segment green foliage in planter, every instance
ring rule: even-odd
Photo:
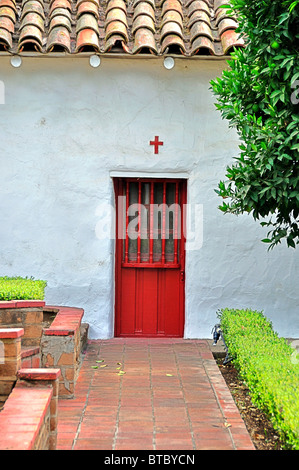
[[[267,414],[285,442],[286,448],[299,450],[299,357],[293,349],[284,338],[280,338],[274,331],[271,323],[261,312],[249,310],[223,309],[218,312],[223,336],[234,364],[241,376],[248,386],[253,402]]]
[[[43,300],[44,298],[47,282],[42,280],[34,280],[34,278],[10,277],[4,276],[6,277],[0,277],[0,301],[19,300]]]
[[[285,240],[288,246],[295,248],[299,241],[299,131],[299,58],[298,54],[299,34],[299,0],[230,0],[231,14],[237,15],[239,22],[238,30],[245,40],[246,47],[233,53],[227,70],[223,71],[222,76],[211,82],[213,92],[217,100],[216,106],[223,118],[228,120],[230,126],[236,129],[241,141],[239,154],[231,165],[226,168],[226,181],[220,181],[216,193],[225,200],[219,207],[222,212],[235,214],[248,213],[256,220],[260,219],[262,226],[269,227],[269,232],[263,240],[271,248]],[[230,8],[227,4],[222,8]]]

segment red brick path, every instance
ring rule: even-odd
[[[107,450],[193,450],[254,449],[244,423],[214,360],[206,340],[160,339],[116,339],[100,341],[91,341],[88,346],[75,391],[75,399],[59,399],[58,442],[57,449],[92,450],[100,449]]]

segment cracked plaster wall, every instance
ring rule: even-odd
[[[64,384],[65,388],[70,391],[70,381],[67,376],[67,373],[70,367],[72,368],[78,366],[78,364],[74,364],[73,361],[69,364],[61,364],[61,360],[64,355],[75,357],[74,351],[75,345],[74,336],[47,336],[43,335],[41,339],[41,349],[42,353],[41,362],[43,367],[49,367],[49,361],[51,361],[51,366],[55,367],[59,366]],[[74,383],[74,377],[71,382]]]
[[[0,164],[1,217],[0,238],[0,274],[31,276],[48,280],[46,301],[50,304],[75,306],[85,308],[84,321],[90,324],[89,335],[93,338],[107,338],[113,336],[114,316],[114,240],[97,238],[96,228],[101,218],[101,204],[113,204],[113,190],[111,172],[127,172],[181,175],[188,176],[188,203],[202,205],[203,230],[197,245],[191,244],[186,256],[186,308],[185,337],[211,338],[211,329],[217,321],[216,312],[218,308],[229,307],[262,309],[273,322],[274,327],[281,335],[299,337],[297,288],[298,252],[281,246],[269,253],[260,241],[266,233],[250,216],[224,216],[217,208],[219,201],[214,191],[219,180],[224,178],[226,166],[238,152],[237,136],[215,110],[209,86],[210,80],[220,74],[224,63],[209,60],[177,60],[173,70],[165,70],[162,60],[103,58],[99,69],[91,69],[87,59],[69,59],[24,58],[21,68],[13,69],[7,57],[0,57],[0,79],[5,85],[5,104],[0,106],[1,153]],[[165,143],[156,156],[148,142],[156,135]]]

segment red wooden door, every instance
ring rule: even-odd
[[[186,182],[181,180],[131,179],[116,179],[115,184],[116,206],[117,210],[116,231],[116,263],[115,336],[131,336],[182,337],[184,328],[185,245],[184,230],[184,215],[183,211],[186,201]]]

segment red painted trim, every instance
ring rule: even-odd
[[[158,179],[152,179],[149,183],[148,179],[138,178],[134,180],[120,180],[117,190],[116,197],[116,204],[118,208],[117,212],[121,217],[120,223],[122,224],[124,218],[126,219],[125,224],[125,241],[122,250],[122,267],[142,267],[146,268],[151,267],[169,267],[177,268],[180,263],[178,259],[178,241],[177,237],[178,231],[178,219],[181,215],[178,210],[179,198],[179,185],[182,193],[183,182],[180,180]],[[128,211],[130,200],[130,182],[138,185],[138,208],[139,206],[138,216],[137,250],[134,257],[129,252],[129,222]],[[168,231],[174,236],[173,261],[167,259],[165,251],[166,247],[166,210],[165,210],[167,199],[166,190],[167,192],[167,184],[175,184],[175,191],[174,204],[175,202],[174,227]],[[150,197],[148,202],[144,202],[146,209],[149,210],[148,216],[150,221],[149,228],[149,234],[147,226],[147,235],[150,234],[148,250],[145,256],[146,260],[142,259],[141,248],[141,238],[142,234],[141,219],[142,193],[142,184],[150,185]],[[163,188],[162,195],[162,205],[161,224],[160,228],[154,230],[153,223],[153,213],[155,184],[162,184]],[[158,232],[161,236],[161,252],[159,261],[154,261],[153,244],[154,232]],[[120,203],[120,195],[126,198],[126,208],[125,217],[123,212],[124,208]],[[117,222],[117,235],[121,232]]]
[[[0,301],[0,309],[17,308],[22,308],[39,307],[43,307],[45,306],[45,302],[40,300],[14,300],[10,301]]]
[[[82,318],[84,314],[84,310],[79,308],[69,307],[50,306],[46,306],[44,310],[49,311],[57,312],[56,316],[49,328],[43,330],[45,335],[50,336],[70,336],[74,335],[76,331],[80,328]]]
[[[61,370],[60,369],[40,368],[36,369],[32,368],[28,369],[21,369],[17,372],[17,376],[19,379],[32,380],[55,380],[59,378],[61,374]]]
[[[50,327],[52,328],[44,329],[43,331],[46,336],[73,336],[75,332],[75,329],[70,329],[59,327]]]
[[[164,268],[171,269],[176,268],[176,269],[180,267],[180,264],[166,263],[168,262],[160,263],[131,263],[127,262],[129,263],[122,263],[121,266],[124,267],[144,268]]]
[[[38,346],[31,346],[27,347],[22,347],[21,353],[21,357],[22,359],[28,357],[39,354],[40,352],[40,347]]]
[[[184,182],[188,181],[186,179],[174,178],[153,178],[155,177],[147,178],[145,177],[139,178],[134,177],[136,178],[129,177],[131,178],[124,178],[123,180],[130,182],[134,182],[136,183],[139,179],[142,180],[142,183],[148,182],[149,183],[153,182],[158,183],[163,183],[164,181],[168,183]],[[115,178],[114,181],[121,181],[121,179],[119,178]]]
[[[0,331],[0,338],[3,339],[8,338],[6,339],[13,338],[18,338],[24,335],[24,329],[22,328],[1,328]]]
[[[38,307],[43,307],[45,306],[45,302],[44,301],[36,300],[17,300],[16,303],[16,308],[21,308]]]
[[[118,226],[121,222],[119,219],[119,212],[117,209],[116,214],[116,232],[115,255],[115,303],[114,326],[114,335],[119,336],[120,329],[120,325],[116,314],[119,310],[121,303],[121,295],[119,287],[119,283],[121,278],[121,270],[122,248],[123,241],[118,235]],[[118,196],[123,196],[123,181],[120,179],[114,179],[113,182],[114,186],[115,202],[116,207],[118,208]],[[126,251],[125,255],[127,260],[128,247],[127,249],[127,241],[126,242]],[[126,213],[127,215],[128,202],[126,199]],[[126,219],[126,231],[128,226],[127,221],[127,216]],[[125,180],[127,185],[129,180]],[[127,237],[126,235],[126,241]]]

